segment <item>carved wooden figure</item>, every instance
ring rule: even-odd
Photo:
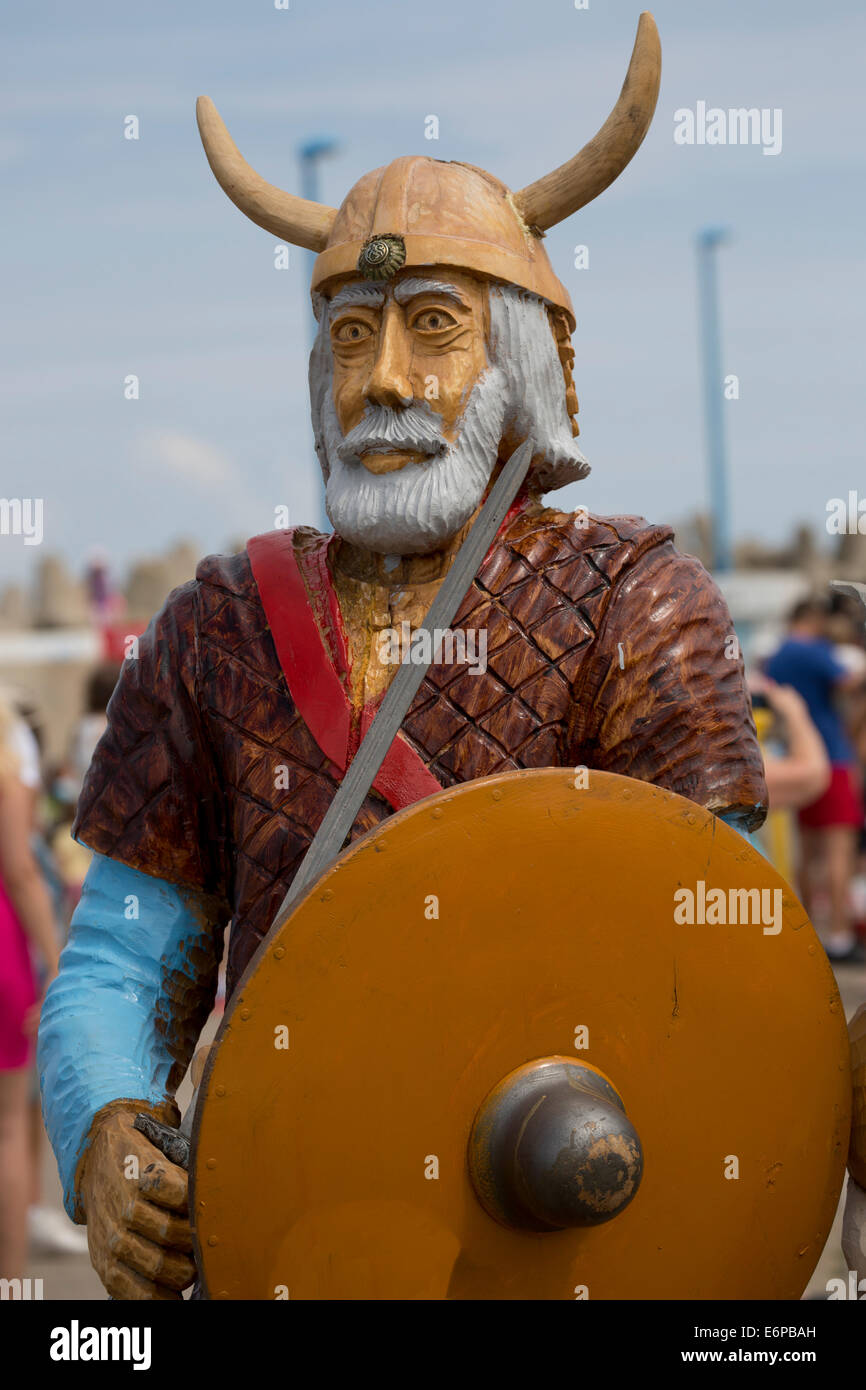
[[[404,666],[417,664],[423,676],[392,741],[362,787],[350,839],[384,828],[393,814],[466,782],[559,768],[651,782],[746,831],[762,821],[766,789],[740,662],[730,656],[731,619],[715,585],[696,560],[677,552],[670,528],[627,516],[603,518],[546,506],[541,497],[589,472],[576,441],[572,303],[547,258],[542,234],[605,190],[633,157],[651,120],[658,91],[661,52],[653,19],[643,14],[623,91],[606,124],[572,160],[516,193],[474,165],[404,157],[361,178],[338,210],[304,201],[265,182],[242,158],[209,98],[199,98],[198,121],[207,157],[221,186],[247,217],[284,239],[317,252],[311,290],[319,325],[310,371],[312,416],[333,536],[302,528],[255,537],[242,554],[203,559],[194,581],[173,592],[124,669],[81,798],[75,834],[96,853],[60,972],[44,1010],[40,1053],[46,1113],[73,1216],[89,1226],[92,1259],[109,1291],[120,1297],[173,1297],[190,1274],[190,1230],[183,1217],[186,1182],[131,1125],[130,1110],[166,1117],[213,997],[223,926],[231,922],[227,986],[232,1027],[246,1027],[240,981],[265,959],[259,949],[349,769],[364,767],[363,741]],[[426,617],[486,517],[505,464],[528,439],[529,469],[444,632],[427,632]],[[357,1241],[369,1226],[338,1209],[327,1239]],[[237,1179],[254,1183],[255,1155],[241,1126],[237,1138]],[[526,1017],[510,1019],[509,1071],[534,1060],[521,1052]],[[203,1116],[219,1103],[220,1047],[205,1072]],[[148,1181],[117,1176],[124,1152],[154,1163]],[[468,839],[465,875],[496,873],[494,862],[475,863]],[[444,1228],[442,1250],[461,1261],[455,1230]],[[543,1009],[525,965],[526,1009]],[[270,1048],[278,1027],[298,1025],[290,1016],[270,1019]],[[420,1207],[404,1229],[430,1229]],[[619,871],[626,875],[633,846],[623,842]],[[616,1108],[617,1077],[600,1101]],[[529,838],[544,833],[543,815],[525,830]],[[545,936],[544,914],[525,929]],[[650,826],[652,855],[666,851]],[[493,924],[477,923],[481,948]],[[480,1205],[471,1219],[496,1224]],[[606,1066],[590,1052],[588,1073]]]

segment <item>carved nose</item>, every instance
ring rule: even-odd
[[[554,1056],[527,1063],[510,1073],[489,1093],[476,1114],[468,1145],[469,1172],[476,1195],[487,1213],[506,1227],[538,1231],[594,1226],[615,1218],[635,1197],[643,1174],[643,1155],[639,1136],[627,1116],[620,1096],[604,1073],[567,1058]]]
[[[411,353],[401,311],[398,305],[390,301],[384,308],[376,357],[363,391],[364,399],[374,405],[382,405],[392,409],[397,409],[412,404],[413,390],[407,374]]]

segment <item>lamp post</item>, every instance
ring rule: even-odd
[[[703,362],[705,419],[711,517],[712,550],[710,567],[718,572],[731,569],[732,565],[724,411],[720,324],[715,251],[729,240],[728,229],[709,227],[701,230],[697,235],[699,305]]]
[[[306,142],[298,148],[301,189],[302,196],[309,201],[319,202],[319,161],[335,153],[338,148],[337,142],[329,137],[319,137]],[[305,251],[303,261],[306,287],[307,291],[311,282],[316,253],[311,251]],[[312,349],[318,330],[318,325],[310,303],[308,311],[309,339]],[[320,493],[320,527],[324,532],[331,529],[324,506],[324,486]]]

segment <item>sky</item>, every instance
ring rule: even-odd
[[[308,256],[293,249],[287,271],[274,268],[275,238],[252,224],[226,199],[206,164],[193,115],[196,95],[211,95],[247,160],[270,181],[299,192],[298,146],[313,136],[330,136],[339,147],[320,167],[320,198],[337,207],[359,176],[399,155],[417,153],[482,165],[516,190],[571,156],[599,128],[620,92],[640,7],[625,0],[499,0],[288,0],[148,0],[147,5],[6,1],[0,26],[0,172],[4,187],[1,497],[43,498],[43,545],[0,534],[0,582],[27,582],[43,554],[60,552],[77,568],[96,547],[107,552],[116,571],[185,537],[206,554],[273,526],[276,507],[288,507],[291,524],[319,523],[321,480],[311,442],[306,374],[310,327]],[[829,499],[866,488],[862,446],[864,143],[861,90],[866,41],[863,0],[660,0],[654,8],[663,50],[662,90],[652,128],[634,160],[608,192],[547,235],[547,250],[576,307],[575,377],[589,478],[558,493],[557,504],[674,522],[707,506],[694,236],[707,224],[731,229],[718,255],[724,372],[739,377],[739,399],[725,402],[733,534],[780,542],[801,521],[823,531]],[[782,149],[676,143],[674,112],[697,104],[782,110]],[[574,268],[576,245],[589,247],[589,267]],[[139,378],[139,399],[124,399],[124,380]],[[138,117],[139,140],[123,138],[129,115]],[[438,117],[439,140],[425,139],[430,114]]]

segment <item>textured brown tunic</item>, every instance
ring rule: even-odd
[[[466,664],[432,666],[403,724],[403,734],[443,786],[513,769],[581,765],[652,781],[753,829],[764,819],[765,792],[762,765],[726,604],[700,562],[675,550],[670,529],[633,518],[597,518],[553,512],[531,504],[505,525],[467,595],[452,627],[488,631],[488,664],[485,674],[469,674]],[[74,834],[94,850],[141,871],[213,895],[219,915],[232,922],[227,988],[230,993],[269,925],[335,792],[340,773],[323,755],[295,707],[279,664],[247,555],[210,556],[199,565],[195,580],[174,591],[141,640],[138,659],[126,662],[82,793]],[[390,815],[389,804],[373,792],[356,820],[353,839]],[[298,532],[295,545],[309,544],[312,532]]]

